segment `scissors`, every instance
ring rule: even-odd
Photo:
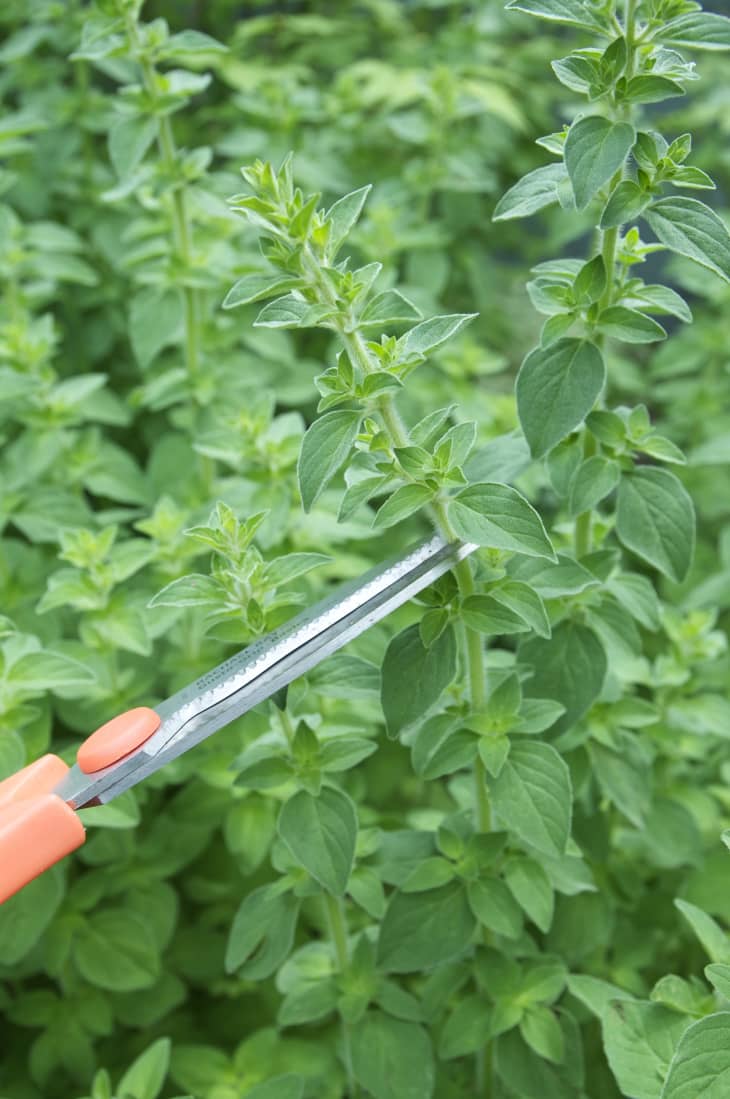
[[[83,844],[86,832],[76,810],[109,802],[291,682],[435,581],[478,547],[474,543],[447,542],[436,535],[365,573],[218,665],[153,708],[140,706],[113,717],[89,736],[78,749],[75,765],[70,767],[55,754],[47,754],[0,783],[0,903]]]

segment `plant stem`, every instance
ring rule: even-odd
[[[345,917],[341,899],[326,892],[323,896],[326,917],[335,954],[338,972],[342,973],[347,970],[349,963]],[[345,1066],[348,1082],[348,1093],[351,1099],[357,1099],[358,1089],[353,1070],[350,1033],[349,1024],[341,1017],[342,1026]]]
[[[352,317],[344,314],[339,301],[330,283],[323,275],[317,257],[306,246],[302,253],[303,268],[322,300],[334,308],[332,323],[353,365],[358,367],[364,375],[372,373],[375,368],[366,344]],[[467,628],[462,624],[470,704],[473,712],[483,712],[487,704],[482,638],[478,632]],[[408,431],[400,416],[392,396],[387,394],[380,399],[377,406],[384,429],[393,448],[409,446],[410,440]],[[486,780],[486,773],[481,757],[477,755],[473,768],[475,799],[475,828],[482,833],[491,831],[491,810]],[[476,1076],[479,1093],[489,1099],[493,1092],[492,1055],[491,1043],[487,1043],[476,1055]],[[432,504],[431,511],[438,530],[450,542],[457,537],[450,524],[444,501],[437,498]],[[470,563],[464,559],[453,569],[461,596],[465,598],[474,592],[474,583]],[[341,921],[341,913],[333,898],[327,897],[328,911],[336,945],[338,913]]]
[[[582,513],[576,517],[574,535],[574,545],[575,555],[578,559],[592,551],[592,511]],[[584,430],[583,459],[586,460],[597,453],[597,446],[595,437],[590,431]]]
[[[185,348],[185,360],[189,381],[193,383],[199,373],[200,321],[199,295],[196,289],[183,283],[181,287],[184,308]],[[192,250],[190,222],[186,193],[183,186],[174,186],[172,194],[172,215],[173,235],[177,256],[185,273],[189,271],[192,261]],[[153,102],[157,97],[156,76],[155,69],[145,54],[141,44],[137,25],[132,14],[128,13],[126,19],[128,37],[141,68],[144,85]],[[174,170],[178,157],[178,153],[169,116],[160,114],[157,118],[157,142],[164,168],[170,173]]]
[[[316,257],[308,249],[303,252],[305,270],[322,299],[332,306],[335,312],[332,322],[352,363],[366,375],[372,373],[375,368],[366,344],[360,332],[356,329],[353,318],[344,316],[339,309],[340,304],[328,280],[323,277]],[[482,638],[478,632],[464,627],[463,631],[470,703],[473,712],[482,712],[487,706]],[[410,444],[409,433],[400,416],[392,396],[386,395],[378,402],[378,412],[392,447],[400,448]],[[481,758],[477,757],[474,767],[475,803],[475,824],[478,831],[487,833],[491,828],[491,813],[486,782],[486,773]],[[463,560],[453,569],[461,596],[465,598],[475,592],[470,562]],[[456,539],[443,501],[436,499],[431,509],[438,531],[449,541]]]

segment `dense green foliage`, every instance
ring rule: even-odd
[[[725,1099],[730,1071],[730,861],[722,838],[730,823],[728,612],[730,608],[730,378],[726,346],[730,243],[721,208],[730,180],[727,150],[729,20],[686,0],[509,0],[412,0],[184,5],[138,0],[12,0],[2,8],[0,156],[0,587],[0,780],[50,749],[71,762],[81,738],[118,711],[158,701],[328,590],[436,528],[480,545],[472,559],[314,671],[111,805],[84,810],[87,844],[0,908],[0,1095],[5,1099],[170,1099],[698,1099]]]

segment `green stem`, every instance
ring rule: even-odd
[[[579,559],[592,551],[592,511],[586,511],[576,517],[574,532],[574,544],[575,556]],[[584,434],[584,445],[583,454],[584,460],[594,456],[597,451],[596,439],[590,431],[586,430]]]
[[[626,0],[625,11],[625,24],[624,33],[627,45],[627,60],[625,70],[625,76],[627,80],[633,75],[636,43],[635,26],[636,16],[637,0]]]
[[[318,261],[309,248],[303,250],[304,268],[321,298],[333,307],[335,314],[332,322],[353,365],[358,367],[365,375],[372,373],[375,367],[362,335],[356,328],[352,317],[345,317],[340,310],[340,303],[329,282],[322,275]],[[483,712],[487,704],[482,638],[478,632],[462,626],[463,632],[470,704],[473,712]],[[475,799],[475,827],[480,832],[488,832],[492,829],[491,810],[486,780],[486,772],[481,759],[478,755],[473,768]],[[410,444],[408,431],[400,416],[392,396],[386,395],[379,401],[378,411],[392,447],[401,448]],[[477,1054],[476,1074],[480,1093],[488,1097],[492,1094],[492,1067],[491,1046],[488,1042]],[[444,501],[437,498],[432,504],[431,511],[438,530],[449,541],[456,537],[449,521]],[[474,582],[470,564],[465,559],[455,567],[454,572],[461,596],[465,598],[474,592]],[[327,900],[329,910],[335,902],[328,896]],[[334,935],[334,924],[330,915]]]
[[[470,702],[473,712],[482,712],[486,706],[486,693],[482,638],[477,631],[464,628],[464,640]],[[352,318],[336,313],[332,322],[352,363],[366,375],[373,372],[375,367],[361,333],[356,329]],[[378,409],[383,425],[392,447],[401,448],[410,444],[408,431],[400,416],[392,396],[388,395],[379,400]],[[484,765],[478,756],[474,766],[475,800],[475,821],[478,831],[483,832],[491,830],[491,814]],[[306,271],[322,298],[336,310],[340,304],[330,284],[322,275],[316,258],[310,250],[304,250],[303,257]],[[450,524],[444,502],[438,499],[433,502],[431,509],[437,529],[448,540],[454,540],[456,536]],[[470,563],[464,560],[455,567],[454,572],[461,596],[465,598],[475,591]]]
[[[191,383],[195,380],[199,372],[200,358],[200,306],[198,291],[193,287],[184,284],[181,288],[184,310],[185,350],[186,369]],[[173,237],[178,258],[185,272],[189,271],[192,261],[192,249],[190,220],[186,193],[183,186],[175,186],[172,195],[172,215]],[[145,88],[153,101],[157,98],[156,76],[155,69],[144,52],[139,36],[137,25],[132,14],[128,12],[126,20],[127,32],[133,51],[139,62]],[[177,162],[178,153],[169,116],[161,115],[157,117],[157,142],[163,164],[167,171],[172,172]]]
[[[343,973],[348,969],[349,961],[345,916],[341,899],[326,892],[323,896],[327,923],[329,928],[330,936],[334,949],[338,973]],[[341,1016],[345,1065],[348,1082],[348,1094],[351,1099],[357,1099],[358,1089],[354,1074],[352,1063],[351,1038],[349,1024]]]

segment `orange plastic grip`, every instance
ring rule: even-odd
[[[83,844],[85,837],[84,827],[75,812],[60,798],[50,792],[68,771],[67,764],[50,753],[0,783],[0,904],[52,865]]]

